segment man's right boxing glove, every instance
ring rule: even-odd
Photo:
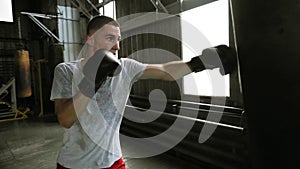
[[[85,64],[83,68],[83,71],[84,77],[81,81],[78,86],[79,90],[86,96],[90,98],[92,98],[94,95],[109,76],[111,77],[119,73],[121,69],[121,64],[119,60],[109,51],[105,49],[100,49],[95,52],[95,53]]]
[[[234,49],[229,47],[225,45],[221,45],[213,47],[204,49],[201,55],[192,58],[191,61],[187,62],[187,64],[193,72],[198,72],[203,70],[208,69],[220,68],[220,73],[223,75],[228,74],[233,72],[237,64],[237,62],[236,53]]]

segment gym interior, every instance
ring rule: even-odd
[[[300,95],[300,46],[300,1],[296,0],[287,1],[281,0],[265,1],[243,0],[42,0],[1,0],[0,5],[0,85],[0,169],[56,169],[58,154],[63,143],[64,127],[59,124],[54,103],[50,98],[55,67],[60,63],[77,60],[86,42],[87,25],[92,16],[103,15],[111,17],[119,22],[122,36],[117,58],[130,58],[146,64],[157,64],[181,60],[187,61],[193,57],[201,54],[203,49],[224,44],[234,49],[236,53],[234,71],[226,75],[221,75],[218,70],[206,70],[186,76],[175,81],[168,81],[151,79],[139,80],[133,84],[125,109],[120,131],[123,158],[127,169],[294,169],[299,168],[300,154],[300,141],[298,136],[300,127],[299,99]]]

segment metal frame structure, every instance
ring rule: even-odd
[[[52,16],[48,15],[47,17],[47,15],[32,13],[26,12],[22,12],[20,13],[26,15],[35,23],[50,37],[56,39],[59,43],[60,41],[60,39],[53,33],[43,24],[37,19],[34,17],[42,17],[48,19]]]
[[[166,7],[162,4],[160,0],[157,0],[153,1],[155,0],[150,0],[150,1],[156,9],[157,13],[159,9],[163,10],[165,13],[169,13]]]
[[[27,108],[23,112],[17,109],[16,89],[15,79],[13,76],[5,85],[4,83],[0,89],[0,97],[2,94],[6,94],[1,98],[0,99],[0,105],[5,105],[11,110],[9,110],[6,112],[1,112],[0,115],[0,122],[12,121],[15,120],[26,119],[28,116],[26,114],[31,111],[29,110],[31,109]],[[11,103],[6,102],[1,100],[1,99],[5,97],[9,93],[8,89],[10,88],[11,99]]]

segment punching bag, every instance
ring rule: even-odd
[[[16,51],[15,60],[16,58],[16,72],[15,77],[16,75],[17,96],[20,98],[23,98],[31,96],[32,92],[31,87],[31,78],[30,67],[29,52],[26,50],[22,50],[22,49]]]
[[[242,0],[244,1],[233,0],[233,10],[235,15],[237,38],[239,53],[242,82],[243,91],[244,107],[246,115],[247,130],[249,135],[249,150],[251,155],[252,169],[293,169],[299,168],[300,156],[300,140],[298,136],[300,129],[300,109],[299,105],[300,91],[299,87],[300,85],[300,52],[299,48],[300,38],[300,1],[288,1],[282,0],[268,1]]]

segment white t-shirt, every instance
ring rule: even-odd
[[[128,58],[121,58],[122,71],[116,76],[108,78],[88,104],[86,109],[71,128],[65,130],[62,148],[60,150],[57,162],[65,167],[75,169],[92,169],[105,168],[109,167],[122,156],[119,135],[119,131],[124,110],[133,84],[141,76],[147,65]],[[82,78],[82,74],[80,60],[77,61],[61,63],[55,67],[53,84],[51,94],[51,100],[62,98],[72,98],[78,90],[77,86]]]

